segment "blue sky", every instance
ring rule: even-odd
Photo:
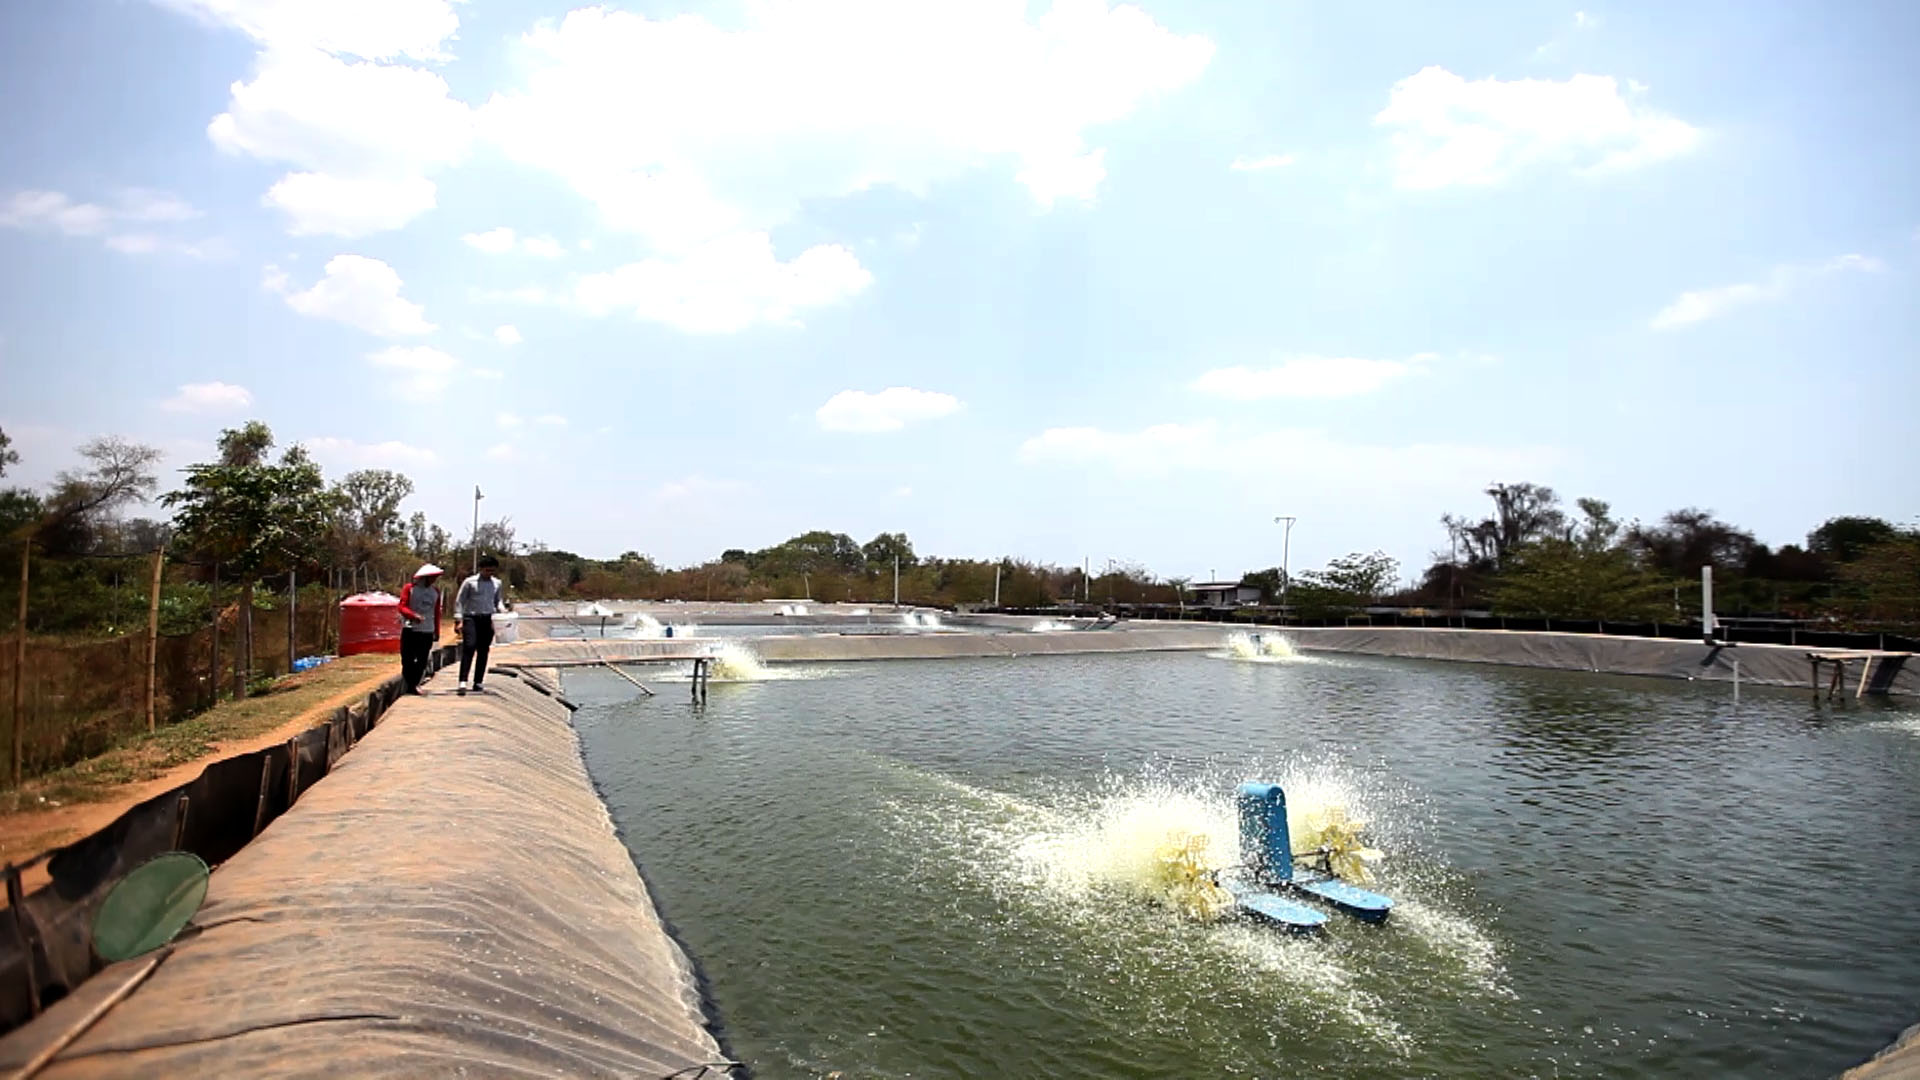
[[[677,565],[822,527],[867,536],[902,529],[927,553],[1143,563],[1162,575],[1224,575],[1278,562],[1277,514],[1293,514],[1296,568],[1356,549],[1384,548],[1414,574],[1443,539],[1442,512],[1480,512],[1487,482],[1530,480],[1609,500],[1626,519],[1703,505],[1778,545],[1841,512],[1914,520],[1920,356],[1920,83],[1909,71],[1920,8],[1907,3],[1508,4],[857,0],[599,6],[470,0],[76,0],[7,4],[0,17],[0,422],[24,456],[23,481],[46,480],[87,436],[113,431],[163,447],[170,470],[208,455],[217,430],[257,416],[329,468],[398,467],[420,486],[411,508],[464,532],[475,482],[526,539],[604,557],[635,548]]]

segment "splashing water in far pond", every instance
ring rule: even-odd
[[[916,612],[908,611],[901,616],[901,625],[906,628],[921,629],[942,629],[943,625],[938,615],[931,612]]]
[[[1047,633],[1065,631],[1074,629],[1071,624],[1053,620],[1044,619],[1029,627],[1029,632],[1042,633]]]
[[[1290,641],[1282,635],[1272,632],[1256,633],[1236,631],[1229,634],[1226,641],[1227,655],[1234,659],[1261,662],[1288,661],[1299,658]]]
[[[712,667],[712,678],[730,682],[758,682],[770,679],[770,673],[753,650],[743,644],[727,641],[718,649]]]

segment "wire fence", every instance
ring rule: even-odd
[[[19,775],[23,780],[49,773],[104,751],[148,727],[149,637],[144,631],[101,640],[28,636],[24,669],[17,668],[17,642],[8,640],[0,653],[0,749],[0,785],[14,774],[13,746],[20,746]],[[213,626],[154,639],[152,674],[154,726],[174,724],[212,706],[218,698],[232,694],[243,648],[237,626],[222,624],[218,632],[218,657]],[[334,636],[334,610],[331,606],[254,612],[253,661],[249,681],[290,673],[294,657],[326,652]],[[18,670],[24,670],[19,716],[14,714],[14,681]]]

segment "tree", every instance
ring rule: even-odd
[[[1847,563],[1856,560],[1874,546],[1896,540],[1901,533],[1895,526],[1879,518],[1852,516],[1831,518],[1808,536],[1808,550],[1836,562]]]
[[[155,491],[157,480],[151,470],[161,457],[160,451],[114,435],[94,439],[79,448],[89,467],[79,472],[61,472],[43,505],[43,514],[33,527],[35,542],[54,552],[78,554],[91,550],[96,532],[105,517],[127,503],[145,500]]]
[[[222,432],[219,461],[189,466],[184,489],[163,496],[163,503],[174,510],[177,535],[188,548],[234,573],[241,583],[240,620],[242,665],[236,679],[236,697],[245,698],[252,669],[252,605],[254,585],[261,575],[293,568],[317,557],[337,507],[335,495],[327,490],[319,467],[298,444],[288,449],[277,463],[268,464],[265,454],[273,445],[270,430],[255,420],[241,429]]]
[[[1838,573],[1846,590],[1844,609],[1855,618],[1873,622],[1920,623],[1920,530],[1893,529],[1893,537],[1858,550],[1853,559],[1842,564]]]
[[[1239,582],[1240,586],[1258,589],[1260,604],[1270,604],[1275,602],[1281,591],[1281,587],[1284,577],[1282,570],[1276,566],[1262,570],[1246,573]]]
[[[402,542],[405,538],[398,507],[415,490],[413,482],[406,476],[394,471],[371,469],[350,472],[333,488],[344,519],[361,537],[373,542]]]
[[[240,428],[223,430],[217,441],[217,447],[220,457],[219,464],[230,467],[243,467],[261,465],[275,442],[270,430],[262,421],[249,421]]]
[[[1558,496],[1551,488],[1526,482],[1511,484],[1494,483],[1484,492],[1494,501],[1494,515],[1478,522],[1446,515],[1441,518],[1455,545],[1466,555],[1468,563],[1495,568],[1504,566],[1510,554],[1527,543],[1563,533],[1567,525],[1565,516],[1558,506]]]
[[[446,530],[437,524],[430,524],[423,512],[415,512],[410,518],[407,526],[408,542],[414,556],[424,561],[437,564],[448,559],[452,549],[452,538]]]
[[[1609,504],[1596,499],[1580,499],[1583,521],[1567,528],[1564,536],[1538,539],[1514,551],[1493,592],[1495,608],[1508,613],[1608,620],[1652,620],[1660,614],[1669,583],[1641,566],[1632,551],[1618,543],[1622,527],[1611,516]]]
[[[509,518],[504,517],[496,521],[481,522],[476,531],[463,546],[471,551],[475,549],[481,554],[493,554],[497,556],[511,556],[519,552],[516,542],[516,534]]]
[[[1350,606],[1364,607],[1389,591],[1398,579],[1398,562],[1378,550],[1371,553],[1354,553],[1331,560],[1325,570],[1303,572],[1302,579],[1307,587],[1325,591]]]
[[[18,453],[11,448],[12,442],[9,436],[5,434],[4,430],[0,430],[0,476],[4,476],[8,467],[18,463],[20,459]]]
[[[866,565],[872,569],[884,572],[892,567],[897,557],[900,568],[905,569],[915,566],[918,561],[908,537],[903,533],[886,533],[882,532],[861,548]]]
[[[1665,514],[1660,525],[1649,527],[1635,526],[1628,531],[1628,542],[1639,554],[1646,565],[1679,576],[1697,576],[1703,566],[1713,565],[1718,571],[1743,569],[1753,557],[1758,546],[1752,534],[1713,517],[1711,511],[1688,507]]]

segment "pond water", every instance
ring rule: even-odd
[[[726,1040],[763,1077],[1171,1076],[1822,1076],[1840,1072],[1920,1017],[1920,714],[1884,704],[1816,705],[1807,694],[1639,679],[1363,658],[1233,659],[1225,655],[1168,654],[890,662],[774,669],[768,681],[714,686],[703,710],[670,693],[642,702],[604,672],[568,672],[589,766],[661,908],[708,978]],[[1196,923],[1153,901],[1144,870],[1169,832],[1201,837],[1231,858],[1233,786],[1250,778],[1282,782],[1295,805],[1339,805],[1372,825],[1379,888],[1399,902],[1383,928],[1336,919],[1319,939],[1289,938],[1247,923]]]

